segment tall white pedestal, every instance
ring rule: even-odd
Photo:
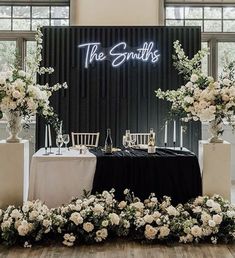
[[[214,194],[218,194],[227,200],[231,200],[231,144],[225,141],[222,143],[208,143],[208,141],[199,141],[199,160],[200,166],[202,173],[202,179],[203,195],[208,195],[210,196]]]
[[[7,143],[3,139],[0,143],[0,208],[4,208],[9,205],[16,205],[16,206],[20,205],[27,200],[28,195],[29,179],[29,140],[23,140],[19,143]]]

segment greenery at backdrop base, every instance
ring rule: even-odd
[[[227,243],[233,241],[235,237],[235,207],[218,195],[204,197],[200,196],[182,205],[173,206],[169,197],[164,197],[160,202],[153,193],[143,202],[128,190],[124,191],[124,198],[121,202],[116,200],[114,194],[114,190],[108,191],[103,191],[101,194],[91,195],[86,194],[83,199],[74,199],[69,203],[57,208],[50,209],[40,201],[27,201],[22,206],[17,208],[11,205],[4,210],[0,210],[0,243],[12,246],[19,244],[25,247],[30,247],[34,244],[39,243],[44,243],[50,241],[62,242],[65,246],[71,246],[81,244],[89,244],[102,242],[117,238],[121,238],[140,241],[147,243],[168,243],[177,242],[181,243],[206,242],[210,242],[214,244],[221,242]]]

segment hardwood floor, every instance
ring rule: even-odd
[[[60,245],[54,246],[34,246],[30,248],[17,247],[9,248],[0,245],[0,258],[49,258],[73,258],[77,257],[82,258],[123,258],[121,257],[130,258],[200,258],[235,258],[235,244],[223,245],[201,244],[195,245],[190,245],[176,244],[167,246],[165,245],[144,245],[133,242],[118,241],[116,242],[86,246],[79,246],[70,248]],[[233,185],[231,190],[232,194],[232,203],[235,204],[235,185]]]
[[[102,245],[82,246],[75,247],[71,248],[60,246],[42,247],[36,246],[30,249],[23,248],[19,248],[21,247],[6,249],[8,248],[0,246],[0,258],[24,258],[28,257],[39,258],[59,258],[64,257],[73,258],[77,257],[82,258],[123,258],[121,257],[130,258],[182,258],[180,257],[189,258],[230,258],[235,257],[235,245],[212,245],[208,244],[188,245],[174,245],[170,246],[160,245],[143,245],[138,243],[130,242],[118,242],[114,243],[107,243]]]

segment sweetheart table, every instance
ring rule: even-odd
[[[39,199],[43,201],[50,207],[56,207],[71,200],[72,197],[82,197],[83,189],[94,193],[115,188],[115,195],[117,199],[123,198],[123,191],[127,188],[134,192],[136,196],[144,199],[152,192],[156,193],[157,198],[166,195],[171,196],[174,204],[182,202],[183,203],[201,194],[202,188],[200,170],[197,157],[191,152],[184,150],[158,148],[156,154],[149,154],[144,150],[139,150],[129,149],[116,152],[111,155],[107,155],[102,152],[100,148],[91,149],[85,154],[81,154],[76,150],[68,150],[62,148],[63,155],[59,156],[54,154],[47,156],[43,155],[45,149],[41,149],[32,157],[30,172],[30,177],[29,200]]]

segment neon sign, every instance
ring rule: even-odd
[[[148,62],[148,61],[154,64],[154,63],[158,62],[160,55],[158,49],[154,49],[154,42],[144,42],[142,47],[130,50],[128,48],[126,42],[121,42],[117,44],[105,51],[102,49],[101,44],[100,42],[93,42],[91,43],[86,43],[78,45],[79,48],[85,48],[86,52],[85,57],[85,68],[88,68],[89,64],[91,64],[95,61],[100,62],[106,60],[110,60],[113,67],[117,67],[121,65],[129,60],[139,60],[144,62]]]

